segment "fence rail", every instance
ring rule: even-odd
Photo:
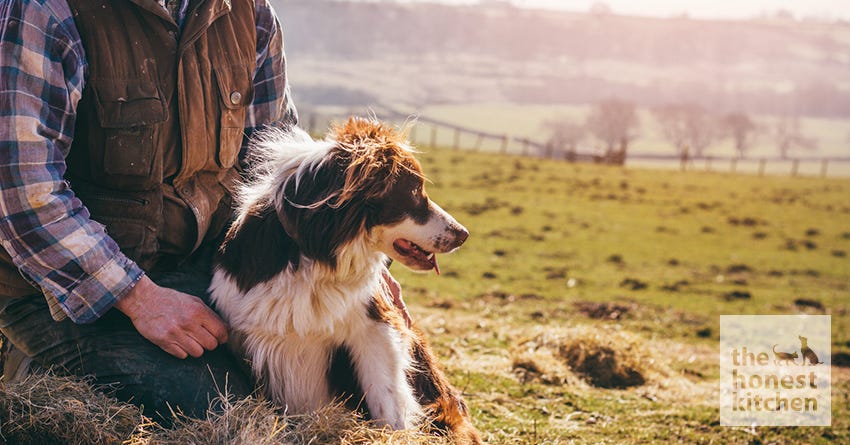
[[[380,107],[378,111],[370,108],[369,113],[388,121],[405,122],[408,127],[408,139],[416,146],[446,147],[456,150],[466,150],[565,160],[571,162],[583,162],[632,165],[677,166],[684,171],[704,170],[737,173],[774,174],[834,176],[850,176],[850,156],[813,157],[807,156],[790,158],[770,157],[741,158],[734,156],[696,156],[686,157],[673,153],[630,153],[626,156],[617,153],[609,154],[592,153],[558,147],[528,138],[502,133],[489,132],[461,126],[451,122],[403,112],[389,107]],[[322,133],[330,122],[343,120],[352,114],[365,114],[361,112],[328,114],[308,113],[307,128],[311,133]]]

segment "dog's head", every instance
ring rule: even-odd
[[[286,161],[278,173],[279,188],[274,194],[275,206],[284,229],[297,243],[305,256],[335,266],[341,250],[360,237],[370,249],[381,252],[411,269],[422,271],[435,269],[439,272],[435,254],[451,252],[459,247],[468,237],[467,230],[429,198],[425,190],[425,178],[419,163],[402,135],[389,126],[370,119],[352,118],[343,125],[336,127],[325,141],[312,143],[312,148]]]

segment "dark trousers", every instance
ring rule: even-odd
[[[200,358],[177,359],[142,337],[125,315],[116,309],[111,309],[102,318],[91,324],[76,324],[69,320],[55,322],[51,317],[44,296],[39,294],[10,300],[0,297],[0,330],[13,345],[13,351],[8,355],[4,371],[6,379],[18,378],[26,374],[19,369],[31,360],[30,369],[51,369],[56,373],[93,377],[95,385],[111,385],[117,389],[114,393],[118,399],[143,407],[144,414],[168,426],[172,418],[169,407],[193,417],[203,417],[212,399],[221,392],[243,398],[252,392],[252,383],[244,371],[244,365],[223,345],[212,351],[208,351]],[[200,297],[208,302],[206,290],[211,278],[210,261],[211,254],[208,250],[183,263],[159,268],[147,275],[157,284]]]

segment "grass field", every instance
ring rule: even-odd
[[[717,444],[809,444],[850,443],[850,368],[832,367],[832,428],[731,428],[718,425],[718,354],[720,314],[831,314],[833,362],[850,351],[850,180],[774,177],[630,169],[431,149],[419,155],[432,182],[428,193],[471,230],[471,238],[456,254],[440,256],[442,276],[414,274],[394,265],[413,317],[424,328],[456,387],[462,388],[475,420],[489,444],[633,444],[656,443]],[[138,412],[124,406],[98,410],[99,415],[35,415],[74,384],[63,383],[26,406],[19,419],[26,427],[36,419],[50,419],[61,433],[67,420],[78,443],[114,443],[100,439],[89,442],[82,434],[100,433],[98,422],[121,418],[123,431],[148,431],[134,436],[133,445],[194,442],[229,443],[409,443],[410,439],[360,432],[343,440],[334,432],[352,425],[308,434],[255,405],[238,405],[228,417],[215,417],[188,433],[163,432],[140,422]],[[56,401],[58,412],[101,402],[79,402],[72,391],[69,402]],[[11,405],[0,396],[0,419]],[[309,420],[338,419],[338,413]],[[15,397],[28,395],[31,390],[19,390]],[[595,352],[604,356],[593,362]]]
[[[627,169],[428,149],[421,157],[432,182],[429,193],[471,230],[471,238],[458,253],[440,258],[443,276],[411,274],[396,268],[414,315],[425,326],[458,387],[464,388],[478,424],[493,443],[841,443],[850,441],[850,369],[833,367],[833,428],[721,428],[717,405],[719,315],[824,313],[832,315],[833,354],[850,352],[850,203],[850,181]],[[612,341],[621,345],[625,360],[636,358],[648,376],[645,384],[629,389],[599,389],[576,377],[563,357],[564,343],[571,338]],[[814,300],[815,309],[799,300]]]

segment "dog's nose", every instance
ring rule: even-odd
[[[469,232],[462,226],[456,229],[455,230],[455,235],[456,243],[458,247],[462,245],[468,238],[469,236]]]

